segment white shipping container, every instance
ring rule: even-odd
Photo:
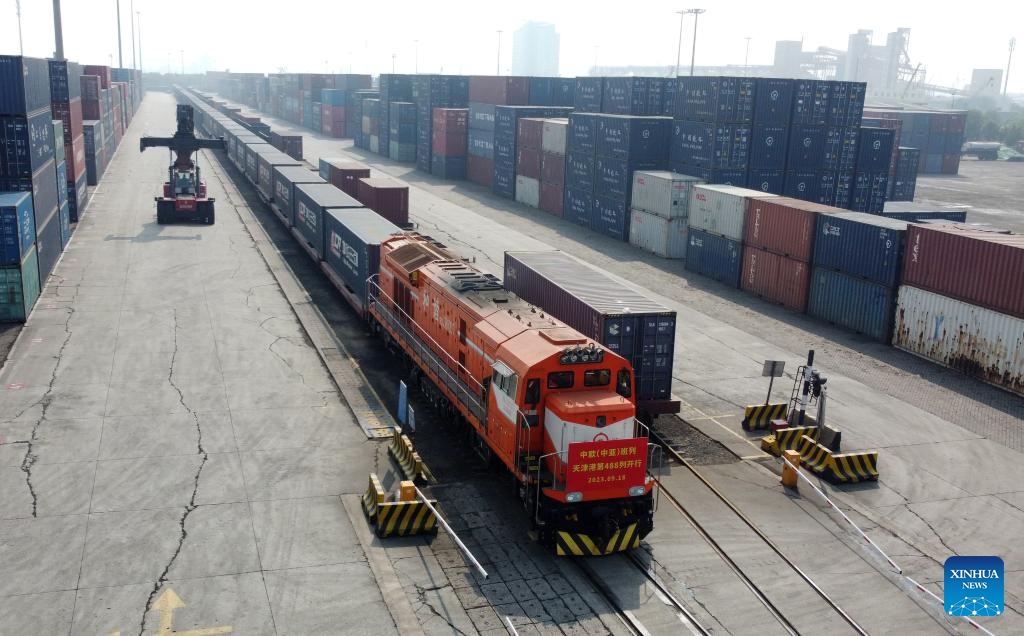
[[[1024,319],[1004,314],[910,286],[899,287],[893,336],[894,346],[960,371],[1024,396]]]
[[[515,199],[519,202],[534,208],[539,208],[540,188],[540,184],[539,180],[523,176],[516,176],[516,183]]]
[[[702,230],[736,241],[743,241],[747,200],[752,197],[764,198],[777,196],[759,191],[727,185],[696,185],[692,189],[689,213],[689,227]]]
[[[686,218],[679,218],[670,219],[646,211],[633,209],[631,215],[629,241],[632,245],[666,258],[677,259],[685,259],[689,236],[689,230]]]
[[[375,153],[379,153],[379,135],[370,135],[369,146],[370,151]]]
[[[553,118],[544,120],[542,136],[542,151],[554,154],[565,155],[567,151],[567,142],[568,118]]]
[[[704,184],[704,180],[700,178],[668,171],[635,171],[633,175],[633,183],[631,207],[636,210],[643,210],[670,219],[688,217],[691,193],[694,185]]]

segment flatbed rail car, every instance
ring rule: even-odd
[[[658,464],[661,449],[650,442],[646,425],[636,419],[637,380],[629,361],[502,288],[499,279],[482,273],[433,239],[367,218],[375,212],[362,209],[329,211],[323,223],[326,234],[320,266],[352,307],[415,365],[417,379],[440,410],[470,428],[478,453],[501,464],[513,477],[516,492],[530,515],[540,542],[562,555],[602,555],[634,548],[652,530],[656,483],[648,469]],[[201,109],[201,126],[231,139],[250,132],[185,91],[179,91]],[[294,223],[294,214],[278,198],[279,183],[257,189],[284,224]],[[257,173],[243,172],[256,186],[262,185]],[[276,166],[276,174],[296,170],[296,166]],[[315,182],[320,178],[311,172],[301,178]]]

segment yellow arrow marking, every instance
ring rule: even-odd
[[[223,626],[178,632],[173,630],[173,614],[175,610],[187,607],[183,601],[169,586],[154,602],[150,610],[160,613],[160,621],[157,636],[214,636],[233,632],[233,626]],[[120,636],[121,632],[117,631],[109,634],[108,636]]]

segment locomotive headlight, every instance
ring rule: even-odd
[[[634,486],[629,489],[629,496],[640,496],[645,494],[645,486]]]
[[[581,492],[568,492],[565,499],[567,503],[577,503],[583,500],[583,496]]]

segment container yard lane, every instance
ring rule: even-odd
[[[760,373],[764,359],[787,359],[788,378],[776,383],[772,398],[788,400],[793,371],[811,348],[816,349],[818,366],[829,379],[829,420],[843,431],[843,450],[879,449],[880,480],[875,484],[825,489],[843,510],[899,561],[907,574],[941,597],[944,560],[950,555],[993,554],[1006,560],[1006,614],[984,623],[998,634],[1024,630],[1024,549],[1016,538],[1024,534],[1024,462],[1020,461],[1024,446],[1024,400],[982,383],[750,297],[683,270],[682,261],[666,261],[499,197],[471,184],[453,184],[416,172],[413,168],[352,147],[351,142],[326,138],[261,114],[276,132],[303,135],[305,159],[315,165],[320,157],[347,157],[370,166],[375,172],[410,183],[410,218],[421,229],[476,261],[477,267],[501,277],[505,250],[563,249],[601,268],[678,312],[673,390],[684,399],[681,417],[746,461],[718,462],[705,468],[705,475],[776,540],[782,549],[870,633],[955,633],[971,627],[942,613],[942,607],[898,575],[809,490],[801,487],[800,496],[786,496],[771,473],[779,470],[740,427],[742,406],[763,399],[766,383]],[[707,560],[715,557],[681,519],[662,507],[647,543],[657,563],[701,606],[700,616],[712,615],[730,631],[745,632],[750,623],[732,624],[739,581],[725,582],[719,569],[709,575]],[[729,539],[733,552],[744,555],[755,578],[775,594],[789,598],[785,604],[809,634],[836,626],[836,621],[799,615],[800,597],[786,584],[769,582],[779,567],[775,557],[760,556],[747,530],[718,515],[706,524]],[[683,497],[694,488],[691,478],[673,473],[665,483]]]
[[[216,225],[156,225],[153,199],[166,176],[167,154],[138,152],[139,136],[174,130],[174,100],[167,94],[149,93],[87,211],[0,374],[0,634],[241,634],[398,633],[340,496],[361,492],[376,453],[343,401],[220,182],[207,178],[217,209]]]

